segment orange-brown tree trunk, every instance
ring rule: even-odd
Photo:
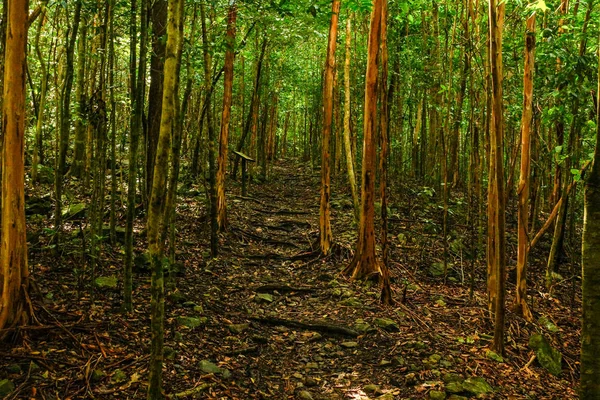
[[[25,303],[25,292],[28,286],[27,248],[24,203],[24,176],[25,110],[26,55],[28,7],[28,0],[9,0],[4,4],[7,9],[7,30],[5,52],[2,127],[3,125],[2,174],[2,189],[0,263],[0,330],[16,325],[25,324],[28,318]]]
[[[528,222],[529,218],[528,211],[530,180],[530,160],[531,138],[530,134],[533,117],[533,81],[535,38],[535,12],[527,20],[524,77],[524,88],[523,111],[521,126],[521,156],[520,177],[518,189],[518,245],[517,268],[517,282],[515,308],[528,320],[532,322],[533,318],[526,301],[527,297],[526,280],[529,235],[528,234]]]
[[[340,0],[333,0],[332,5],[332,12],[327,53],[323,94],[324,109],[322,143],[321,176],[320,215],[320,249],[323,254],[327,254],[331,248],[332,236],[330,217],[331,210],[330,205],[331,188],[330,183],[331,168],[330,161],[330,146],[333,116],[333,91],[335,67],[335,57],[338,22],[340,6]]]
[[[229,129],[231,117],[232,97],[235,52],[234,52],[236,29],[237,7],[235,1],[232,1],[229,8],[227,29],[225,62],[224,71],[224,82],[223,109],[219,145],[218,166],[216,178],[217,194],[217,220],[220,232],[226,230],[227,226],[227,221],[225,191],[225,179],[227,164],[228,142]]]
[[[376,149],[377,105],[378,55],[383,5],[383,0],[374,0],[369,32],[367,66],[365,81],[364,127],[361,198],[361,204],[359,224],[359,232],[355,255],[350,264],[342,272],[354,279],[364,279],[380,274],[380,264],[377,260],[374,219],[375,213]]]

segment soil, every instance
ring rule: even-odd
[[[220,236],[220,255],[212,260],[209,254],[209,227],[203,187],[183,186],[177,208],[177,266],[167,285],[165,337],[164,390],[167,398],[240,399],[426,399],[448,389],[450,380],[481,377],[494,389],[480,398],[499,399],[577,399],[580,310],[579,277],[559,281],[550,296],[543,288],[544,242],[531,255],[530,293],[535,318],[545,317],[549,323],[528,323],[508,310],[506,352],[502,360],[488,352],[493,328],[487,311],[485,289],[485,252],[475,252],[479,240],[476,224],[467,218],[473,205],[458,188],[451,193],[448,248],[448,274],[443,277],[442,207],[435,190],[412,182],[391,182],[390,263],[395,305],[381,306],[377,283],[349,281],[339,274],[351,259],[356,237],[351,201],[343,177],[334,178],[332,220],[335,245],[330,255],[323,258],[314,246],[318,236],[319,172],[290,160],[275,162],[267,182],[252,182],[248,197],[240,197],[240,183],[228,180],[228,231]],[[50,216],[29,220],[30,248],[32,324],[10,332],[9,341],[0,346],[0,380],[9,379],[16,387],[7,398],[64,399],[145,399],[149,348],[150,275],[142,268],[137,268],[134,278],[134,312],[122,313],[120,287],[91,289],[89,262],[81,253],[89,244],[84,223],[71,219],[58,255],[49,241]],[[541,367],[528,344],[531,333],[542,332],[563,355],[562,373],[556,378]],[[104,243],[95,276],[109,277],[122,275],[122,244]],[[507,215],[509,263],[514,269],[516,213]],[[146,245],[142,214],[136,227],[136,255],[143,254]],[[507,304],[514,302],[514,277],[509,273]],[[475,272],[472,297],[470,293],[472,268]],[[457,396],[474,397],[473,393],[462,391]]]

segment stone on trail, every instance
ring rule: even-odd
[[[432,400],[445,400],[446,398],[446,393],[443,391],[431,390],[429,393],[429,398]]]
[[[13,382],[7,379],[2,379],[4,380],[0,380],[0,397],[3,398],[8,396],[15,390],[15,386]]]
[[[200,370],[208,374],[209,373],[218,374],[222,373],[222,369],[215,364],[211,362],[208,360],[203,360],[199,362],[199,366]]]
[[[394,395],[391,393],[386,393],[376,398],[376,400],[394,400]]]
[[[560,375],[562,371],[562,355],[559,351],[552,347],[546,337],[537,333],[531,336],[529,340],[529,346],[533,349],[538,360],[541,366],[547,370],[547,371],[556,376]]]
[[[313,397],[311,393],[307,391],[300,391],[298,394],[298,399],[301,400],[313,400]]]
[[[351,341],[347,342],[343,342],[339,345],[341,346],[345,348],[351,349],[349,348],[354,348],[358,347],[358,343],[356,342]]]
[[[381,328],[388,331],[399,331],[400,329],[397,323],[394,321],[390,319],[386,318],[376,318],[374,321],[375,325],[376,325]]]
[[[497,362],[502,363],[504,362],[504,360],[502,356],[493,351],[488,349],[486,352],[486,356],[487,358]]]
[[[117,288],[118,282],[118,280],[116,276],[109,276],[107,277],[99,277],[95,279],[95,283],[98,288],[108,288],[113,289]]]
[[[176,318],[179,325],[192,329],[206,324],[208,320],[207,317],[193,318],[195,317],[186,317],[180,316]]]
[[[377,394],[381,392],[380,387],[379,385],[371,384],[370,384],[363,387],[363,391],[368,394]]]
[[[489,385],[485,379],[481,377],[472,377],[466,379],[463,383],[463,387],[464,391],[468,392],[476,396],[493,392],[493,388]]]
[[[449,400],[468,400],[467,397],[462,396],[454,394],[451,395],[451,396],[446,399]]]
[[[454,381],[447,383],[445,386],[447,392],[450,393],[459,393],[464,391],[464,388],[462,382],[458,381]]]
[[[227,326],[229,330],[232,334],[239,334],[248,329],[249,325],[247,324],[231,324]]]

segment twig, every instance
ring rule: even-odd
[[[351,337],[359,337],[359,332],[343,326],[323,323],[307,323],[303,322],[272,317],[250,317],[251,320],[270,325],[286,326],[300,329],[311,330],[326,333],[338,334]]]

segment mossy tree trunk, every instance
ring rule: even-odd
[[[581,342],[581,382],[580,393],[581,399],[595,399],[600,398],[600,342],[600,100],[597,104],[596,144],[592,168],[586,182],[585,189],[582,252],[582,306],[583,312]],[[600,50],[598,56],[599,63],[598,72],[598,93],[600,93]]]

